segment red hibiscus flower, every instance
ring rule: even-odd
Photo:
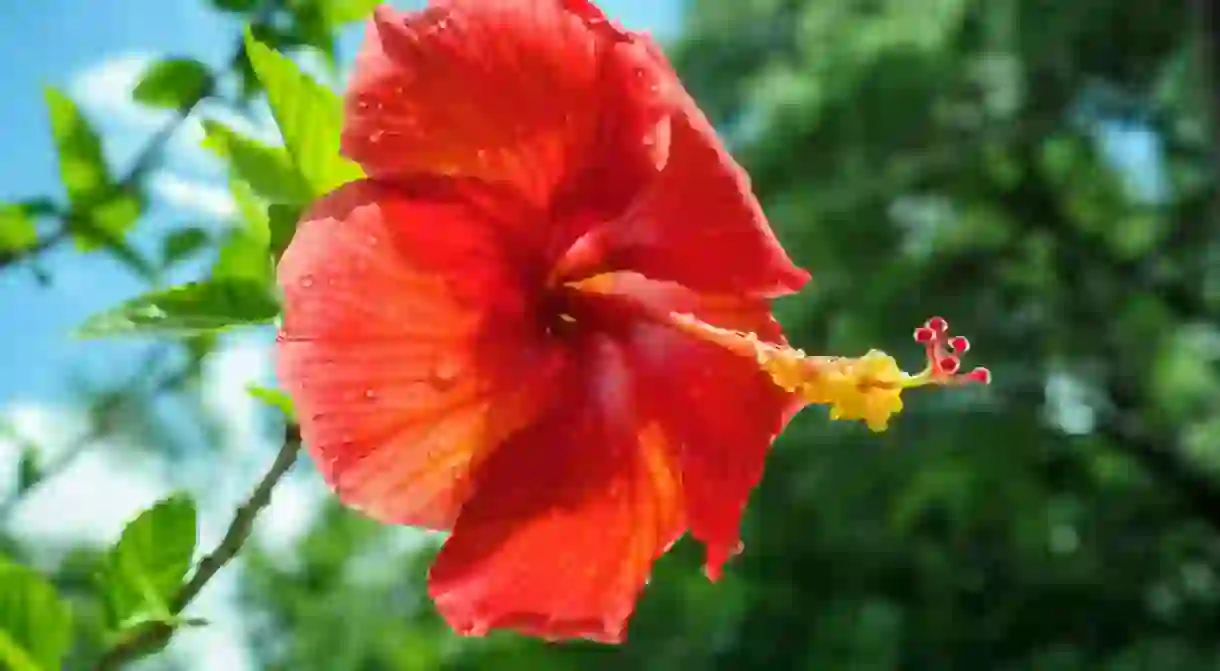
[[[772,442],[794,411],[805,403],[832,403],[841,417],[870,420],[895,408],[869,399],[910,385],[881,368],[807,357],[786,348],[769,300],[799,289],[809,276],[793,265],[773,235],[740,167],[734,163],[651,39],[617,28],[586,0],[436,0],[424,11],[402,14],[383,6],[374,17],[347,96],[343,149],[369,176],[325,196],[304,216],[278,270],[286,301],[278,371],[297,404],[304,441],[326,480],[344,503],[385,522],[452,531],[431,570],[429,590],[441,615],[463,634],[505,627],[544,637],[618,641],[654,561],[688,530],[707,547],[706,571],[714,577],[737,547],[740,516]]]

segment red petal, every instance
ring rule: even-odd
[[[454,532],[444,546],[430,575],[430,591],[442,616],[458,631],[478,636],[493,628],[507,628],[549,638],[584,638],[607,642],[622,641],[626,621],[655,561],[683,531],[679,477],[661,433],[653,426],[638,424],[628,393],[630,383],[622,356],[615,346],[590,339],[578,367],[573,367],[563,401],[539,423],[513,437],[484,464],[477,481],[478,491],[462,512]]]
[[[285,314],[279,349],[279,375],[297,404],[304,440],[324,476],[343,501],[381,520],[448,529],[468,494],[467,473],[509,432],[531,419],[542,403],[552,359],[525,331],[524,305],[508,263],[480,217],[462,204],[415,199],[365,181],[346,185],[317,203],[301,222],[278,270],[285,297]]]
[[[638,272],[650,278],[677,282],[699,292],[748,294],[769,297],[793,293],[810,279],[807,272],[795,266],[775,236],[751,188],[748,176],[723,146],[710,123],[687,93],[679,91],[681,110],[670,119],[667,163],[660,177],[621,220],[595,229],[596,245],[606,256],[605,266]],[[668,68],[658,50],[653,51],[654,60]]]
[[[637,275],[618,273],[599,279],[602,296],[615,301],[614,309],[634,309],[640,318],[628,320],[624,338],[638,384],[636,392],[648,418],[659,423],[676,452],[684,483],[685,504],[690,531],[707,547],[706,571],[714,579],[719,576],[722,564],[739,549],[740,518],[750,493],[762,476],[766,457],[773,441],[800,406],[800,400],[776,386],[752,359],[741,357],[667,325],[665,315],[670,312],[687,313],[718,327],[752,332],[768,342],[783,342],[782,330],[771,315],[769,301],[731,296],[698,295],[677,285],[646,280]]]
[[[511,186],[534,205],[545,205],[567,169],[573,147],[594,128],[600,63],[599,40],[579,14],[566,10],[558,0],[446,0],[419,12],[400,13],[385,5],[378,8],[355,67],[346,106],[347,122],[343,132],[343,152],[360,163],[371,177],[389,179],[422,174],[463,176]]]

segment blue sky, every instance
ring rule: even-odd
[[[107,155],[118,174],[166,118],[130,103],[129,89],[147,63],[160,56],[187,56],[219,67],[230,56],[242,25],[208,9],[205,0],[16,0],[0,9],[0,61],[7,65],[0,82],[0,202],[47,195],[61,197],[56,160],[43,105],[43,86],[54,86],[72,95],[102,134]],[[69,470],[24,499],[7,529],[25,537],[111,542],[125,521],[174,489],[188,489],[200,505],[200,547],[214,545],[231,515],[276,450],[274,436],[266,436],[260,409],[243,391],[247,382],[269,379],[272,353],[265,337],[233,342],[205,368],[202,395],[208,413],[222,420],[221,452],[211,451],[183,464],[133,458],[129,445],[103,441],[94,444]],[[144,285],[102,254],[81,255],[67,247],[42,257],[55,282],[51,288],[40,287],[29,272],[10,268],[0,273],[0,418],[42,446],[50,458],[84,430],[84,422],[69,393],[73,374],[84,371],[95,381],[130,375],[142,343],[73,341],[68,333],[87,316],[141,292]],[[196,119],[172,139],[164,168],[151,177],[152,209],[131,238],[141,249],[154,249],[161,231],[185,223],[221,228],[234,209],[220,168],[198,145],[202,136]],[[170,652],[197,671],[243,671],[252,667],[242,644],[245,627],[234,605],[237,571],[231,568],[213,580],[191,611],[215,624],[178,635]],[[299,468],[277,490],[275,500],[261,518],[257,542],[270,551],[284,549],[307,526],[325,493],[313,469]],[[650,31],[663,38],[677,29],[679,0],[603,0],[601,7],[630,27]],[[18,451],[16,445],[0,440],[0,501],[12,490]],[[203,110],[253,135],[274,141],[274,131],[266,117],[251,121],[226,117],[222,109]],[[343,37],[341,53],[348,62],[358,46],[363,29],[354,25]],[[402,8],[419,3],[395,1]]]

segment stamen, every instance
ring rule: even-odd
[[[963,336],[956,336],[948,339],[948,346],[955,354],[964,354],[969,350],[970,346],[968,339]]]
[[[717,328],[690,315],[670,314],[671,324],[703,340],[719,345],[736,354],[753,358],[778,386],[801,397],[806,404],[830,405],[830,419],[862,420],[874,431],[886,430],[890,416],[902,410],[901,392],[906,389],[933,386],[958,386],[969,383],[991,384],[991,372],[979,366],[964,375],[960,374],[963,357],[971,346],[964,336],[950,336],[948,322],[939,316],[931,318],[913,332],[914,341],[924,345],[926,360],[925,369],[915,376],[902,372],[893,358],[883,352],[873,350],[860,357],[807,356],[802,350],[760,341],[755,334]]]

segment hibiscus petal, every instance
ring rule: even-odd
[[[774,439],[800,407],[801,399],[780,389],[753,361],[673,327],[668,316],[671,312],[685,313],[718,327],[756,333],[764,342],[784,343],[780,327],[771,315],[769,301],[726,295],[700,295],[673,283],[656,282],[631,273],[613,273],[581,288],[598,290],[595,299],[614,303],[602,309],[634,311],[636,319],[619,319],[626,325],[621,337],[638,383],[635,390],[646,420],[655,421],[664,432],[682,472],[687,519],[692,534],[706,546],[706,571],[713,580],[720,575],[722,564],[740,548],[739,531],[741,516],[750,494],[762,476],[765,460]]]
[[[370,176],[389,179],[422,174],[462,176],[510,186],[535,206],[544,206],[567,169],[573,146],[592,131],[595,124],[601,41],[580,14],[566,9],[559,0],[446,0],[418,12],[400,13],[386,5],[378,8],[353,73],[342,140],[344,153],[361,164]]]
[[[477,636],[493,628],[506,628],[548,638],[584,638],[606,642],[622,641],[625,624],[656,560],[682,534],[681,481],[665,438],[655,425],[638,423],[629,393],[629,374],[621,353],[604,339],[590,338],[580,354],[580,366],[572,366],[563,400],[537,424],[515,435],[483,464],[477,477],[477,492],[466,506],[430,574],[430,591],[441,614],[459,631]]]
[[[606,255],[604,265],[637,272],[654,279],[673,281],[703,293],[730,293],[774,297],[798,291],[809,279],[809,274],[794,265],[774,234],[761,207],[753,193],[748,176],[723,145],[712,126],[691,97],[683,91],[670,71],[681,104],[668,123],[668,153],[664,170],[624,217],[595,229],[590,244]],[[658,49],[652,50],[658,68],[669,69]]]
[[[450,527],[469,492],[468,473],[507,434],[532,418],[544,398],[552,365],[547,354],[523,328],[525,307],[509,264],[480,215],[461,203],[429,199],[365,182],[346,185],[317,203],[302,221],[279,267],[279,280],[285,296],[285,316],[279,344],[279,375],[297,404],[304,440],[325,478],[344,502],[382,520],[441,529]]]

